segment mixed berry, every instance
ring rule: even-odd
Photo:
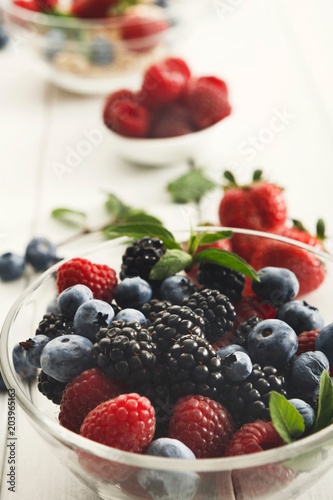
[[[159,239],[145,236],[128,245],[123,255],[119,275],[113,269],[79,258],[74,258],[60,265],[57,275],[58,313],[46,312],[37,328],[35,337],[21,342],[14,348],[13,357],[16,370],[25,378],[38,377],[38,390],[61,409],[58,417],[60,425],[87,438],[125,451],[191,460],[254,453],[284,445],[285,441],[274,424],[271,412],[271,397],[276,394],[287,402],[302,419],[302,430],[295,431],[295,439],[312,433],[317,418],[319,389],[323,372],[329,372],[333,358],[332,325],[325,325],[318,310],[299,298],[299,283],[295,274],[288,269],[270,266],[262,269],[250,280],[251,292],[245,290],[245,277],[230,282],[229,273],[218,273],[221,289],[212,289],[206,284],[194,283],[184,271],[162,279],[151,279],[157,264],[168,258],[170,250]],[[127,482],[128,476],[115,467],[85,454],[79,456],[80,463],[94,475],[104,480],[119,481],[123,488],[138,487],[143,496],[157,498],[156,485],[170,498],[186,487],[186,498],[193,499],[199,486],[198,474],[142,470]],[[288,482],[294,475],[288,468],[279,466],[271,472]],[[235,288],[237,293],[223,294],[223,278],[230,289]],[[218,482],[215,486],[219,490],[223,486]]]

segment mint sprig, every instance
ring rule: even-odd
[[[162,240],[166,248],[171,249],[176,249],[181,250],[180,245],[176,242],[174,237],[172,233],[163,226],[159,224],[148,222],[144,222],[136,221],[138,222],[119,223],[121,224],[108,225],[103,231],[107,238],[112,239],[121,236],[127,236],[133,238],[141,238],[148,235],[152,237],[156,237]]]
[[[218,186],[212,180],[205,176],[204,172],[201,168],[197,170],[192,170],[188,173],[183,175],[167,185],[167,190],[172,197],[172,201],[179,204],[183,204],[191,202],[199,203],[206,194]]]
[[[87,218],[87,214],[85,212],[71,209],[67,208],[57,208],[52,211],[51,214],[52,217],[68,225],[73,226],[79,226],[84,227]]]
[[[215,248],[208,248],[196,254],[193,258],[193,264],[200,263],[210,263],[219,265],[224,266],[239,272],[259,282],[259,278],[256,272],[246,261],[235,254],[226,250]]]
[[[162,280],[170,276],[172,276],[185,269],[191,266],[192,258],[190,254],[181,250],[177,249],[171,249],[166,252],[156,264],[155,264],[150,273],[150,279],[155,279]]]
[[[286,443],[291,443],[304,434],[305,427],[303,418],[296,408],[282,395],[274,391],[271,391],[269,405],[270,413],[273,425],[281,437]]]
[[[320,380],[319,394],[318,401],[318,407],[316,419],[312,432],[316,432],[324,428],[329,425],[332,421],[333,405],[333,387],[331,378],[326,370],[324,370],[321,375]]]
[[[232,234],[232,231],[227,230],[223,231],[213,232],[206,231],[196,234],[192,232],[189,241],[187,250],[192,256],[196,252],[200,245],[204,246],[207,245],[213,244],[220,240],[224,239],[231,238]]]

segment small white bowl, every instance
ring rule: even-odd
[[[110,130],[109,129],[110,140],[113,150],[121,157],[127,161],[141,165],[152,167],[158,167],[167,166],[174,162],[185,160],[197,159],[204,149],[208,147],[221,132],[225,124],[226,118],[203,130],[176,137],[158,139],[142,138],[133,138],[122,136]]]

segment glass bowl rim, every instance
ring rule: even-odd
[[[333,439],[333,426],[331,425],[316,433],[289,444],[273,449],[251,454],[232,457],[211,458],[194,460],[177,459],[173,460],[163,457],[152,456],[128,452],[109,447],[85,438],[63,427],[56,421],[41,413],[38,409],[29,399],[19,385],[15,381],[14,369],[8,354],[8,338],[11,326],[19,312],[24,300],[47,281],[63,262],[74,257],[69,257],[57,263],[46,271],[20,294],[10,309],[5,319],[0,336],[0,358],[3,378],[8,388],[15,390],[15,398],[24,411],[32,420],[55,440],[70,448],[87,452],[97,457],[133,467],[155,469],[171,471],[212,472],[219,472],[237,469],[244,469],[263,466],[270,463],[281,462],[295,458],[304,453],[309,453],[327,445],[329,438]],[[290,244],[308,251],[333,264],[333,255],[298,241],[272,233],[252,230],[219,226],[199,226],[192,229],[196,232],[211,230],[215,231],[230,231],[234,233],[257,236]],[[116,247],[134,239],[126,237],[119,237],[88,248],[78,255],[84,258],[89,258],[89,255],[107,247]],[[189,235],[191,229],[175,229],[174,234],[183,233]],[[74,256],[78,256],[77,251]]]

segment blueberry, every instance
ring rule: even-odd
[[[91,61],[93,65],[98,66],[106,66],[110,64],[114,61],[115,55],[114,48],[112,44],[106,39],[102,37],[98,36],[92,40],[91,49]]]
[[[247,351],[241,346],[237,344],[232,344],[221,348],[217,351],[217,355],[221,358],[222,362],[226,359],[226,357],[236,352],[240,352],[247,353]]]
[[[92,350],[93,346],[92,342],[88,339],[80,335],[72,335],[60,336],[49,341],[44,348],[41,355],[41,367],[44,372],[58,381],[67,383],[85,370],[92,368],[95,364]]]
[[[270,319],[262,321],[255,326],[249,335],[247,345],[249,354],[253,362],[257,363],[262,366],[271,365],[275,367],[279,367],[284,365],[290,361],[292,357],[296,352],[298,347],[298,340],[295,332],[286,322],[276,319]]]
[[[84,303],[88,301],[93,299],[93,294],[91,290],[87,286],[80,284],[72,286],[66,289],[59,295],[58,300],[58,305],[60,310],[63,315],[71,319],[75,316],[77,309]]]
[[[142,312],[132,308],[126,308],[117,313],[119,314],[115,316],[114,320],[122,320],[128,322],[134,321],[144,326],[147,326],[147,320],[143,313]]]
[[[36,368],[31,365],[28,361],[26,355],[26,351],[19,345],[21,344],[16,344],[13,349],[12,354],[13,363],[15,371],[20,375],[23,380],[28,380],[35,377],[37,372],[36,373]]]
[[[154,4],[158,6],[163,8],[167,8],[169,5],[169,1],[167,0],[155,0]]]
[[[0,24],[0,50],[4,48],[8,43],[9,42],[9,38],[2,24]]]
[[[293,398],[288,401],[296,408],[303,418],[305,427],[305,431],[304,432],[306,433],[311,430],[315,422],[316,414],[314,410],[309,404],[302,400],[297,398]]]
[[[325,354],[320,351],[309,351],[294,357],[292,361],[289,377],[289,384],[292,389],[299,397],[307,402],[313,401],[319,391],[320,378],[323,370],[329,371],[329,362]]]
[[[25,268],[25,260],[22,256],[9,252],[8,252],[0,256],[0,278],[4,281],[12,281],[19,278],[23,275]]]
[[[152,297],[152,288],[148,282],[139,277],[133,277],[131,278],[126,278],[118,284],[115,290],[114,297],[118,305],[122,308],[129,308],[140,309],[141,306],[149,301]]]
[[[47,308],[47,312],[53,313],[56,314],[60,314],[60,311],[58,303],[58,299],[57,297],[53,299],[52,300],[48,305]]]
[[[28,245],[26,251],[26,261],[30,263],[37,271],[44,271],[47,269],[57,261],[56,246],[46,238],[42,238],[38,237],[31,240]]]
[[[47,59],[52,60],[58,54],[64,51],[66,47],[66,36],[63,30],[56,28],[52,28],[46,33],[45,38],[45,43],[44,54]]]
[[[308,331],[322,328],[324,325],[324,321],[317,308],[311,306],[304,301],[295,300],[286,303],[280,306],[279,307],[276,314],[276,318],[286,322],[294,329],[297,335],[298,335],[304,331]]]
[[[26,358],[29,363],[36,368],[40,368],[40,358],[42,351],[45,346],[51,339],[47,336],[42,334],[38,334],[33,339],[29,339],[24,342],[20,342],[20,346],[25,349],[26,353]]]
[[[109,303],[97,299],[93,299],[85,302],[78,308],[73,321],[74,329],[76,333],[85,337],[94,342],[96,333],[98,333],[100,329],[109,327],[114,317],[114,311],[112,307]]]
[[[0,373],[0,391],[6,390],[7,388],[3,379],[1,372]]]
[[[275,267],[266,267],[259,270],[258,275],[261,281],[252,280],[252,289],[254,293],[270,303],[273,307],[277,307],[283,303],[291,301],[299,292],[299,283],[295,274],[288,269]]]
[[[232,382],[240,382],[244,380],[251,374],[252,370],[252,362],[248,354],[244,352],[240,351],[235,351],[234,353],[227,356],[222,363],[222,368],[223,372],[228,380]]]
[[[142,468],[137,474],[139,484],[151,495],[154,500],[174,500],[180,498],[183,500],[192,500],[195,496],[197,492],[200,480],[198,474],[192,472],[172,471],[155,470]],[[168,438],[160,438],[151,442],[145,453],[149,455],[167,457],[173,459],[179,458],[184,459],[195,460],[195,456],[191,450],[185,445],[176,439]]]
[[[186,277],[181,275],[177,275],[166,278],[162,281],[159,292],[160,292],[160,298],[163,300],[167,300],[174,304],[179,305],[182,303],[183,299],[191,295],[197,291],[197,287]]]
[[[320,330],[316,339],[315,346],[316,350],[323,352],[327,357],[331,366],[333,366],[333,322],[332,324],[327,325]]]

